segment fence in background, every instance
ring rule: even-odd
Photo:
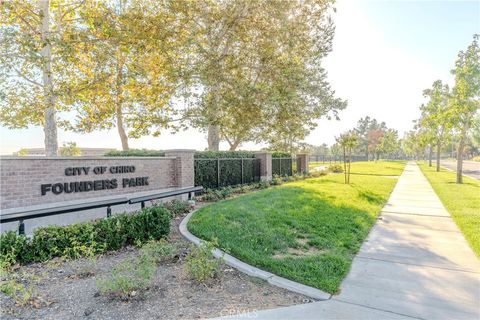
[[[326,163],[330,163],[343,162],[343,155],[329,155],[313,154],[309,156],[309,161],[310,163],[315,162]],[[366,156],[362,155],[352,155],[352,162],[362,161],[366,161],[367,160]]]
[[[294,174],[296,167],[296,159],[294,158],[286,157],[280,158],[272,158],[272,173],[273,175],[284,176],[291,176]]]
[[[216,189],[228,186],[251,183],[260,181],[260,159],[252,158],[196,158],[194,161],[194,166],[195,186],[202,186],[205,188]]]

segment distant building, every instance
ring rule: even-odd
[[[102,156],[106,154],[107,152],[117,150],[113,148],[79,148],[81,153],[81,156]],[[46,155],[45,150],[44,148],[22,148],[21,151],[21,155],[24,156],[44,156]],[[19,154],[16,152],[12,154],[15,156]]]

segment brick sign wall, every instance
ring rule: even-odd
[[[168,150],[165,157],[60,157],[56,158],[36,157],[2,157],[0,169],[1,182],[0,191],[1,209],[5,209],[93,198],[128,194],[172,188],[193,186],[193,151],[187,150]]]

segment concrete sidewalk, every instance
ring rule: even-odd
[[[341,292],[330,300],[239,315],[232,318],[243,319],[378,319],[480,319],[480,262],[468,245],[452,219],[415,163],[408,163],[378,220],[355,258],[350,272],[341,285]]]

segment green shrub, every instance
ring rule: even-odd
[[[131,150],[123,151],[113,150],[106,153],[105,152],[105,156],[116,157],[164,157],[166,152],[158,150],[138,149],[129,149]]]
[[[328,173],[327,172],[323,170],[319,170],[321,171],[313,171],[309,172],[309,177],[315,178],[319,177],[324,176]]]
[[[187,201],[174,200],[169,202],[163,203],[163,206],[169,210],[172,216],[173,217],[174,217],[191,212],[191,207],[188,201]]]
[[[18,236],[15,231],[8,231],[0,234],[0,261],[2,266],[6,267],[11,266],[19,262],[18,260],[20,256],[21,257],[31,261],[32,258],[32,253],[29,247],[29,243],[27,237],[23,235]]]
[[[215,248],[216,244],[215,242],[204,242],[199,246],[191,245],[191,249],[189,253],[186,258],[185,268],[188,274],[196,281],[202,283],[210,279],[217,277],[219,273],[222,260],[220,259],[216,259],[212,254],[212,250]]]
[[[1,248],[0,253],[0,259],[12,263],[17,263],[41,262],[55,257],[62,256],[69,258],[77,258],[83,256],[88,256],[110,250],[117,250],[124,246],[147,242],[152,239],[159,239],[169,234],[170,228],[170,212],[163,206],[154,206],[142,210],[134,214],[122,214],[100,220],[63,226],[52,226],[35,229],[32,239],[28,239],[24,236],[19,236],[14,232],[7,232],[0,235]]]
[[[231,187],[226,187],[221,189],[220,188],[219,193],[222,199],[225,199],[231,195],[234,191],[235,190]]]
[[[265,180],[262,180],[260,181],[254,186],[258,189],[265,189],[271,186],[271,183],[269,181]]]
[[[31,302],[34,297],[33,293],[35,286],[33,282],[34,278],[31,274],[14,272],[8,269],[11,266],[2,264],[0,267],[0,292],[1,292],[13,299],[18,306],[24,306]]]
[[[112,268],[109,274],[96,280],[96,285],[102,295],[106,295],[115,298],[119,298],[126,300],[135,296],[137,290],[144,290],[150,287],[156,271],[156,264],[154,259],[142,253],[139,257],[133,258],[126,260]]]
[[[328,170],[334,173],[341,173],[343,172],[343,168],[342,165],[338,164],[333,164],[328,167]]]
[[[472,160],[476,162],[480,162],[480,156],[476,156],[475,158],[474,156]]]
[[[171,244],[164,239],[159,240],[151,240],[144,244],[140,250],[141,255],[144,255],[150,257],[157,263],[167,259],[167,260],[173,258],[175,251],[175,246]]]
[[[203,193],[200,198],[205,201],[210,201],[214,202],[220,200],[221,197],[218,191],[213,189],[205,189]]]
[[[274,176],[273,174],[272,180],[270,182],[271,185],[281,185],[283,182],[283,180],[281,176],[275,174]]]

